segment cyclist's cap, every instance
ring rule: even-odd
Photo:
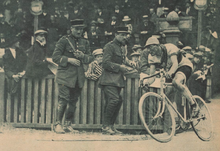
[[[155,44],[157,45],[160,44],[158,39],[155,37],[150,37],[146,42],[145,47],[150,45]]]

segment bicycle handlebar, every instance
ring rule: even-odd
[[[147,77],[144,77],[142,80],[150,78],[156,76],[160,74],[165,74],[165,73],[164,69],[160,69],[160,71],[154,74]]]

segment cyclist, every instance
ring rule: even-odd
[[[185,84],[186,82],[189,78],[191,74],[193,69],[193,65],[190,60],[185,57],[181,54],[181,52],[178,47],[173,44],[169,43],[165,44],[160,44],[157,38],[155,37],[150,37],[146,42],[146,43],[145,47],[148,48],[144,50],[148,51],[148,56],[146,57],[145,55],[145,63],[147,59],[147,61],[150,67],[150,75],[154,74],[157,69],[160,68],[164,68],[166,72],[166,82],[172,82],[173,86],[181,92],[181,94],[185,96],[189,101],[191,105],[192,109],[192,116],[196,116],[197,115],[199,110],[195,102],[192,98],[192,95],[188,88]],[[143,84],[147,86],[151,85],[155,80],[156,77],[153,77],[143,81]],[[172,90],[172,89],[167,92],[168,97],[171,94]],[[143,57],[142,60],[143,62]]]

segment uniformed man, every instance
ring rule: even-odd
[[[76,19],[71,21],[71,34],[67,36],[63,36],[57,43],[52,57],[53,61],[59,65],[55,79],[58,84],[59,91],[58,98],[58,107],[56,123],[54,129],[56,133],[65,133],[65,131],[78,132],[71,127],[71,122],[74,116],[74,113],[76,108],[76,104],[81,91],[84,84],[85,77],[84,72],[85,72],[84,67],[85,64],[89,64],[93,59],[90,50],[89,41],[83,38],[82,37],[84,25],[84,20],[80,19]],[[61,122],[64,114],[65,108],[66,110],[66,119],[64,127],[61,126]],[[68,103],[68,108],[66,109],[67,105]]]
[[[127,34],[129,34],[128,29],[127,27],[118,27],[117,26],[114,40],[106,44],[103,49],[104,52],[103,57],[103,64],[102,64],[104,69],[99,81],[102,89],[104,92],[105,99],[106,103],[104,113],[104,120],[102,129],[103,133],[112,135],[116,133],[121,133],[114,128],[114,124],[122,103],[122,100],[120,95],[121,87],[122,89],[125,85],[124,74],[125,73],[134,69],[130,67],[125,65],[126,63],[126,54],[125,49],[122,49],[126,43],[127,39]]]

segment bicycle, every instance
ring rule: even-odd
[[[160,71],[153,75],[143,78],[143,80],[149,78],[160,75],[160,94],[153,92],[148,92],[142,95],[139,102],[139,115],[141,120],[149,135],[156,140],[163,143],[170,141],[174,135],[176,130],[176,123],[174,117],[175,112],[182,122],[186,125],[191,125],[194,131],[199,138],[204,141],[209,141],[211,138],[213,133],[212,118],[208,108],[206,104],[202,98],[196,95],[192,96],[199,108],[199,114],[195,117],[191,117],[191,110],[190,106],[188,102],[186,102],[184,107],[185,111],[183,117],[177,110],[172,103],[164,93],[164,88],[168,87],[173,85],[169,83],[165,83],[165,72],[162,68]],[[186,126],[186,130],[187,128],[190,126]],[[185,105],[188,104],[188,106]]]

